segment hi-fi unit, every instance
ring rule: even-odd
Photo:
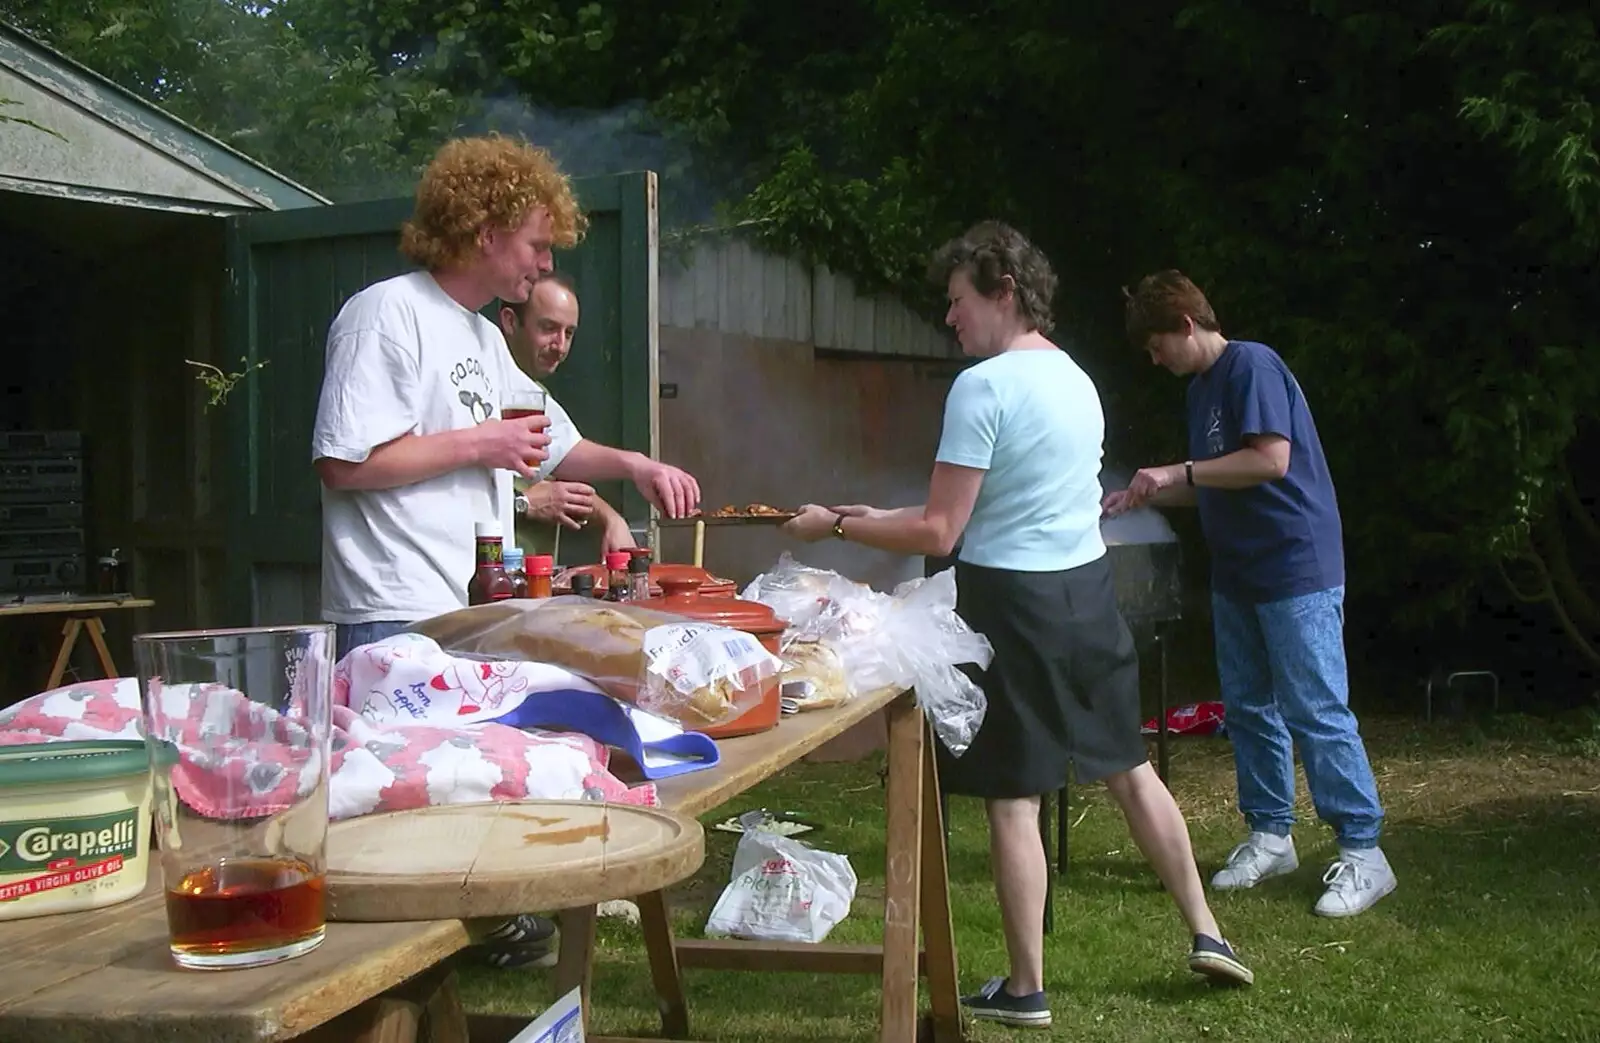
[[[0,593],[12,595],[76,593],[82,589],[88,572],[85,533],[83,445],[79,431],[23,431],[0,433]]]
[[[11,595],[74,593],[82,590],[86,573],[86,557],[81,554],[60,553],[17,557],[0,557],[0,592]]]
[[[51,456],[27,458],[0,455],[0,504],[9,504],[73,501],[81,500],[83,492],[83,470],[81,457]]]
[[[46,529],[62,527],[81,527],[84,517],[84,511],[82,502],[62,502],[7,505],[0,503],[0,531],[31,529]]]
[[[0,457],[61,456],[82,456],[82,442],[81,433],[76,431],[20,431],[16,432],[0,432]]]

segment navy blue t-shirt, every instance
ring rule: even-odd
[[[1286,477],[1242,490],[1197,488],[1199,515],[1212,557],[1212,584],[1221,594],[1253,603],[1277,601],[1343,585],[1345,572],[1341,527],[1334,486],[1312,416],[1294,376],[1277,353],[1263,344],[1231,340],[1210,369],[1193,377],[1187,391],[1190,455],[1196,461],[1224,456],[1243,448],[1245,436],[1275,434],[1290,441],[1290,463]]]

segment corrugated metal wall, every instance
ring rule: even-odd
[[[708,237],[663,247],[660,278],[660,325],[684,329],[714,329],[723,333],[810,344],[821,349],[890,357],[933,359],[960,358],[959,348],[950,334],[890,295],[858,295],[852,280],[823,266],[812,267],[768,252],[734,237]]]

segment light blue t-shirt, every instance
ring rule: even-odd
[[[937,461],[986,471],[962,544],[959,559],[978,566],[1028,572],[1062,571],[1089,563],[1106,554],[1099,527],[1102,491],[1099,480],[1105,424],[1098,392],[1089,376],[1061,350],[1013,350],[986,360],[958,375],[947,398]]]

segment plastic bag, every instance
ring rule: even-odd
[[[608,695],[692,726],[710,726],[734,717],[760,702],[764,688],[776,682],[783,664],[750,633],[629,604],[603,602],[587,597],[566,596],[546,599],[512,599],[451,612],[417,623],[410,629],[433,639],[446,651],[456,655],[521,660],[558,665],[589,680]]]
[[[988,706],[982,690],[957,666],[969,663],[986,670],[994,654],[988,639],[972,631],[957,614],[954,569],[948,569],[931,578],[910,580],[886,595],[827,571],[801,565],[785,553],[775,568],[751,582],[742,596],[768,604],[792,624],[784,637],[785,649],[798,640],[826,643],[838,655],[853,695],[888,687],[913,688],[940,741],[957,757],[966,751],[982,722]]]
[[[848,700],[852,694],[842,661],[830,645],[822,642],[793,642],[783,652],[782,696],[786,704],[792,703],[796,711],[809,711],[837,706]]]
[[[742,599],[762,602],[775,610],[775,614],[789,624],[780,642],[785,651],[794,643],[827,641],[858,630],[875,628],[880,602],[886,598],[866,585],[849,580],[836,573],[807,566],[796,561],[785,551],[775,568],[757,577],[741,593]]]
[[[728,936],[759,940],[816,943],[823,941],[833,926],[848,915],[858,879],[846,856],[818,850],[793,839],[757,828],[748,828],[741,837],[734,854],[731,878],[711,913],[704,932],[709,936]]]

